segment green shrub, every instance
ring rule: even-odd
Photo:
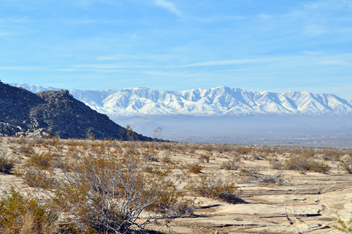
[[[0,233],[17,234],[17,233],[36,234],[45,234],[54,233],[57,229],[56,223],[57,221],[57,216],[53,215],[53,213],[47,211],[47,205],[40,205],[37,199],[33,198],[32,199],[26,198],[18,192],[17,192],[12,188],[9,193],[11,194],[1,200],[0,201]]]
[[[342,232],[347,233],[352,233],[352,217],[347,221],[342,220],[340,216],[337,214],[336,214],[337,216],[335,222],[336,220],[336,224],[332,226]]]

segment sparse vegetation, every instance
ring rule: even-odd
[[[188,168],[191,173],[197,174],[201,173],[201,171],[204,167],[200,165],[197,163],[196,164],[190,165],[189,164],[189,168]]]
[[[337,222],[332,226],[342,232],[347,233],[352,233],[352,215],[350,219],[351,220],[346,221],[342,220],[340,216],[338,214],[335,221]]]
[[[233,204],[238,203],[243,201],[238,196],[239,192],[238,188],[235,184],[231,177],[224,178],[221,174],[214,175],[216,174],[211,174],[209,175],[200,175],[190,180],[187,184],[186,189],[192,192],[196,196],[200,196],[212,198],[221,200]]]
[[[11,173],[12,170],[15,166],[17,160],[15,158],[6,156],[7,155],[3,152],[0,152],[0,172],[2,172],[7,174]]]
[[[44,153],[40,154],[35,154],[31,155],[29,159],[27,160],[26,165],[29,166],[33,166],[38,167],[41,169],[45,169],[45,170],[49,168],[52,164],[52,159],[49,153]]]
[[[224,162],[220,165],[220,169],[231,170],[237,170],[238,168],[239,167],[235,164],[238,163],[234,160],[229,160],[225,162]]]
[[[352,155],[349,155],[346,159],[342,160],[341,161],[339,164],[339,168],[348,173],[348,174],[352,174]]]
[[[19,233],[24,234],[45,234],[54,233],[58,230],[57,221],[57,217],[51,212],[47,212],[47,205],[41,205],[36,198],[26,198],[21,194],[12,188],[9,192],[9,195],[1,200],[0,201],[0,233],[17,234]]]
[[[285,163],[285,168],[289,170],[309,171],[313,171],[323,173],[327,173],[330,169],[331,167],[327,164],[326,163],[317,161],[309,157],[305,156],[291,156]]]
[[[59,171],[50,169],[49,159],[47,155],[37,155],[30,159],[31,165],[38,165],[42,168],[26,167],[22,177],[30,186],[41,189],[40,191],[52,200],[52,204],[55,211],[59,211],[58,216],[65,215],[67,223],[75,223],[80,230],[93,230],[98,233],[126,233],[132,230],[143,230],[147,224],[160,220],[183,216],[192,213],[192,203],[184,198],[184,193],[180,192],[177,185],[182,178],[174,179],[168,178],[166,171],[153,170],[146,159],[140,156],[135,149],[136,145],[132,143],[123,155],[116,154],[88,156],[75,154],[69,161],[58,161],[58,167]],[[148,217],[141,218],[141,213],[147,210],[153,212]],[[40,170],[45,166],[46,171]]]
[[[0,144],[8,144],[7,153],[0,154],[0,172],[10,174],[16,164],[15,174],[20,175],[29,188],[24,194],[12,189],[0,202],[4,204],[11,198],[23,203],[36,204],[26,212],[17,212],[11,213],[15,222],[6,224],[15,229],[11,233],[80,233],[131,233],[135,231],[146,231],[153,224],[167,224],[174,218],[191,215],[194,210],[193,197],[206,197],[206,201],[213,199],[231,203],[239,203],[249,197],[247,188],[242,195],[238,186],[268,187],[287,185],[287,175],[302,177],[301,173],[312,171],[333,174],[339,169],[350,174],[352,170],[351,150],[343,149],[335,149],[294,147],[249,146],[163,142],[149,142],[105,140],[78,140],[74,139],[64,140],[54,137],[42,139],[34,139],[10,138],[0,141]],[[34,210],[43,210],[50,219],[36,219]],[[1,169],[7,162],[9,166],[5,172]],[[297,170],[288,173],[283,170]],[[129,134],[134,138],[131,128]]]
[[[253,175],[253,180],[259,183],[268,184],[284,185],[286,183],[286,179],[285,178],[284,173],[280,172],[278,172],[273,175],[269,175],[257,174]]]

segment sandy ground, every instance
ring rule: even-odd
[[[223,175],[231,175],[235,180],[240,192],[239,197],[244,201],[237,204],[230,204],[219,200],[201,197],[194,198],[198,205],[192,217],[173,219],[170,224],[171,230],[176,233],[193,233],[197,234],[214,233],[334,233],[341,233],[334,228],[336,213],[345,221],[350,220],[352,209],[352,189],[351,185],[352,175],[340,170],[337,161],[324,161],[332,167],[327,174],[309,171],[305,172],[289,170],[282,170],[272,169],[269,159],[276,158],[283,163],[289,156],[282,150],[276,153],[272,152],[265,155],[261,155],[253,150],[244,154],[238,153],[235,149],[224,152],[216,149],[217,145],[209,149],[202,149],[201,145],[170,143],[172,149],[161,149],[155,150],[156,155],[160,160],[167,155],[172,161],[183,163],[188,165],[198,163],[203,166],[202,173],[214,172]],[[38,152],[49,149],[51,145],[44,148],[38,143],[31,140],[18,140],[18,138],[1,138],[0,146],[2,152],[6,152],[10,156],[17,157],[22,164],[27,157],[24,146],[31,145],[34,151]],[[12,174],[0,173],[0,187],[2,191],[14,186],[18,188],[27,188],[22,179]],[[273,175],[280,171],[284,174],[284,185],[256,182],[248,171],[263,175]],[[235,158],[240,158],[237,170],[228,170],[220,169],[221,164]],[[170,229],[160,226],[150,225],[151,229],[169,233]],[[208,155],[210,160],[208,163],[199,159],[200,155]],[[64,153],[66,146],[56,147]],[[322,160],[318,153],[314,157],[318,160]]]

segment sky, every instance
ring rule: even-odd
[[[34,0],[30,1],[18,0],[0,0],[0,81],[5,82],[24,83],[70,89],[85,89],[96,90],[141,87],[162,90],[186,90],[196,88],[211,88],[221,86],[235,87],[255,91],[287,92],[292,90],[319,93],[332,93],[348,100],[352,100],[352,0],[292,0],[288,1],[276,0],[96,0]]]

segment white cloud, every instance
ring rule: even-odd
[[[181,13],[172,2],[169,2],[165,0],[154,0],[154,3],[159,6],[166,9],[171,12],[179,16],[181,15]]]
[[[307,34],[309,36],[318,36],[325,33],[329,33],[328,32],[324,27],[318,25],[312,24],[314,25],[310,25],[306,26],[305,30],[305,34]]]
[[[230,60],[212,61],[199,63],[195,63],[186,65],[182,65],[181,67],[192,67],[209,66],[213,66],[226,65],[239,64],[243,64],[254,63],[264,61],[265,60],[256,59],[242,59],[238,60]],[[266,59],[265,59],[266,62],[268,60]]]
[[[346,61],[340,60],[325,60],[327,61],[323,61],[319,62],[319,64],[328,65],[345,66],[352,66],[352,63]]]

